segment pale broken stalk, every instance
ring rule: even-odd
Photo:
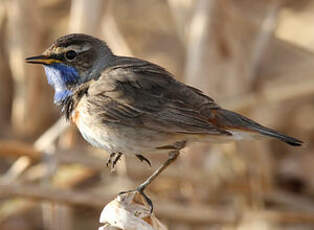
[[[99,222],[105,224],[97,230],[103,230],[110,229],[110,227],[115,227],[124,230],[167,230],[167,228],[157,219],[153,213],[150,213],[150,207],[144,203],[142,195],[137,192],[130,192],[128,193],[120,194],[112,201],[105,206],[101,213]]]

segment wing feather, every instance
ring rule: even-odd
[[[175,80],[170,73],[158,66],[148,62],[133,58],[120,58],[118,63],[115,63],[104,71],[101,76],[90,85],[88,92],[88,101],[99,116],[105,122],[117,122],[132,126],[141,126],[166,132],[171,132],[197,134],[230,134],[210,123],[211,110],[219,107],[213,100],[195,88],[187,86]]]

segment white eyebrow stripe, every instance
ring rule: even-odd
[[[92,47],[88,44],[86,44],[82,46],[76,45],[71,45],[66,48],[67,52],[69,50],[73,50],[79,52],[83,52],[88,50]]]
[[[65,48],[66,47],[56,47],[52,49],[54,50],[52,50],[54,54],[61,54],[66,52],[70,50],[73,50],[79,53],[87,51],[92,48],[91,45],[86,43],[87,44],[81,45],[71,45]]]

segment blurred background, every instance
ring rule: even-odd
[[[184,150],[179,159],[170,167],[149,187],[147,192],[154,202],[155,213],[170,230],[195,230],[216,229],[229,230],[314,229],[314,26],[314,1],[305,0],[129,0],[0,0],[0,194],[0,230],[70,230],[97,229],[99,214],[104,205],[115,197],[118,192],[132,188],[143,180],[166,159],[167,155],[148,155],[152,163],[152,168],[132,157],[120,161],[116,171],[112,173],[106,168],[107,152],[90,147],[80,136],[76,128],[59,119],[61,114],[53,103],[53,90],[48,85],[42,67],[25,64],[24,58],[41,54],[57,37],[72,32],[84,32],[104,39],[116,54],[139,57],[163,66],[175,75],[177,79],[202,90],[224,107],[244,114],[267,126],[272,127],[286,134],[302,139],[306,143],[303,147],[295,148],[274,140],[255,141],[215,145],[196,144]]]

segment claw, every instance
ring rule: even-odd
[[[151,168],[151,162],[146,158],[142,155],[139,154],[135,156],[142,162],[145,161]]]
[[[107,167],[111,167],[111,170],[113,170],[115,166],[123,154],[119,152],[120,153],[111,153],[108,160],[106,164]]]
[[[144,192],[144,190],[139,190],[137,189],[138,192],[143,196],[145,201],[150,208],[150,214],[152,214],[153,210],[153,204],[151,200]]]
[[[116,164],[120,159],[123,154],[120,152],[119,152],[117,156],[115,158],[112,164],[112,168],[113,170]]]
[[[111,153],[108,160],[107,161],[106,166],[109,168],[110,167],[112,163],[112,159],[115,155],[115,153]]]
[[[120,192],[119,195],[120,195],[133,192],[137,192],[142,195],[145,201],[150,208],[150,214],[152,214],[153,210],[153,204],[151,200],[144,192],[145,187],[144,187],[140,185],[140,187],[139,185],[136,189],[125,191]]]

